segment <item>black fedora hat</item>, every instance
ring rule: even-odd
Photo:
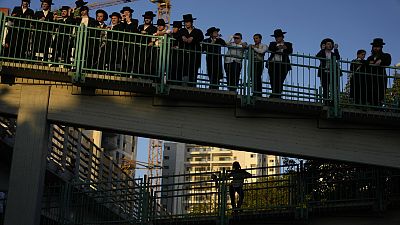
[[[275,31],[274,29],[274,34],[270,36],[275,37],[282,37],[288,32],[284,32],[280,29],[276,29]]]
[[[105,10],[101,9],[100,9],[96,11],[96,16],[98,13],[102,13],[104,15],[104,19],[107,20],[108,16],[108,14]]]
[[[178,29],[182,28],[182,21],[173,21],[173,23],[171,24],[173,28],[180,28]]]
[[[76,7],[78,8],[83,6],[87,4],[89,2],[85,2],[82,0],[77,0],[75,3]]]
[[[164,20],[165,19],[158,19],[157,22],[157,26],[165,26],[166,24]]]
[[[124,6],[126,7],[123,7],[121,11],[119,12],[122,13],[125,11],[130,11],[128,12],[132,13],[135,11],[133,9],[128,6]]]
[[[372,46],[377,47],[382,47],[384,44],[385,46],[385,44],[382,38],[375,38],[371,44]]]
[[[190,21],[192,22],[197,19],[195,18],[194,17],[193,19],[192,14],[185,14],[187,15],[183,15],[183,20],[181,21],[185,22]]]
[[[41,0],[42,3],[48,3],[49,5],[53,5],[55,4],[51,1],[53,0]]]
[[[220,30],[221,29],[214,27],[210,27],[212,28],[207,29],[207,31],[205,35],[207,36],[211,36],[211,34],[215,31],[219,32]]]
[[[113,12],[109,17],[110,19],[115,16],[119,18],[120,20],[122,18],[120,14],[121,13],[115,12]]]
[[[62,11],[65,10],[67,11],[71,9],[70,8],[69,6],[62,6],[60,10]]]
[[[144,14],[141,16],[145,18],[149,18],[153,19],[156,15],[151,11],[146,11],[145,14]]]
[[[21,0],[21,4],[23,2],[28,2],[26,3],[31,4],[31,0]]]

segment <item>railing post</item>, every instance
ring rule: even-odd
[[[141,219],[141,223],[142,225],[146,225],[148,223],[149,215],[149,194],[148,179],[147,175],[144,175],[144,180],[143,185],[141,189],[142,191],[142,200]]]
[[[169,52],[168,45],[168,43],[170,40],[167,34],[165,34],[161,39],[160,37],[161,43],[159,51],[159,69],[158,78],[160,79],[159,82],[159,88],[157,88],[157,93],[160,94],[164,94],[166,93],[165,84],[166,86],[167,72],[168,74],[167,67],[167,62],[169,61],[167,55],[168,55],[167,52]]]
[[[339,118],[340,116],[341,118],[339,106],[340,108],[340,101],[339,103],[340,98],[339,83],[339,79],[338,63],[339,63],[336,58],[336,56],[331,56],[333,57],[329,60],[330,66],[330,83],[329,87],[330,91],[328,93],[330,94],[329,99],[330,102],[331,100],[331,104],[328,110],[328,117],[335,118]]]
[[[63,129],[64,132],[63,137],[63,145],[61,161],[61,165],[63,173],[67,172],[66,171],[66,159],[68,152],[69,134],[69,128],[68,126],[64,126]],[[51,136],[54,133],[50,133]],[[58,127],[60,127],[59,125]]]
[[[220,224],[220,225],[224,225],[227,224],[226,218],[227,200],[227,186],[226,188],[227,180],[227,176],[225,168],[223,168],[223,170],[220,179],[219,177],[220,183],[220,188],[221,202],[219,210]]]
[[[76,68],[76,70],[73,76],[72,82],[75,83],[80,82],[84,82],[84,78],[82,74],[82,70],[83,66],[86,44],[87,34],[87,28],[85,25],[81,24],[78,29],[77,36],[77,40],[75,52],[75,59],[74,63]]]
[[[298,189],[298,200],[296,210],[296,219],[303,220],[307,220],[308,218],[308,202],[305,195],[306,193],[306,183],[304,174],[305,172],[304,165],[303,161],[300,161],[300,167],[298,173],[298,183],[297,181]]]
[[[250,47],[248,48],[247,61],[247,68],[245,68],[245,71],[247,71],[247,77],[244,77],[245,82],[246,82],[244,86],[245,90],[244,99],[242,99],[242,105],[251,105],[255,104],[253,100],[254,100],[251,94],[253,93],[254,87],[254,53],[252,48]]]
[[[5,29],[6,29],[5,22],[6,20],[4,15],[1,11],[0,13],[0,56],[3,56],[3,44]]]
[[[82,146],[82,134],[80,130],[78,133],[77,141],[78,139],[77,146],[77,152],[75,158],[74,172],[75,178],[76,179],[73,179],[78,181],[80,177],[79,170],[80,172],[80,158]]]

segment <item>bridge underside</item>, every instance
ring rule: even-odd
[[[343,120],[328,120],[324,114],[325,110],[317,105],[307,105],[297,106],[287,102],[284,108],[279,108],[283,103],[276,104],[271,100],[266,100],[257,104],[260,108],[240,108],[240,99],[231,93],[221,94],[217,92],[196,92],[195,88],[183,88],[171,89],[169,93],[175,93],[175,97],[185,96],[189,99],[197,95],[197,101],[174,98],[173,94],[166,98],[149,95],[137,95],[118,92],[107,92],[108,96],[104,96],[104,92],[98,95],[85,95],[81,88],[69,86],[51,86],[48,102],[47,119],[51,122],[68,124],[80,127],[102,130],[107,130],[123,133],[190,143],[218,146],[234,149],[301,157],[319,158],[377,165],[400,168],[400,145],[398,121],[384,119],[384,115],[379,113],[374,116],[362,117],[362,112],[344,112]],[[16,116],[18,112],[21,90],[27,85],[0,85],[0,113]],[[359,118],[357,122],[353,122],[355,118]]]

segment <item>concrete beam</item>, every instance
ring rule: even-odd
[[[46,117],[49,97],[49,87],[43,86],[22,86],[21,90],[20,103],[18,114],[16,135],[11,167],[9,182],[9,189],[7,203],[7,208],[5,218],[5,224],[8,225],[22,224],[27,225],[38,225],[40,221],[41,202],[43,191],[46,166],[46,157],[48,152],[49,128]]]
[[[390,128],[373,125],[364,126],[356,124],[347,123],[343,126],[338,126],[336,121],[322,121],[317,118],[310,118],[286,115],[282,116],[254,116],[250,113],[239,112],[235,107],[212,105],[205,107],[194,106],[191,102],[186,107],[182,104],[162,106],[162,104],[154,104],[153,97],[82,96],[72,95],[68,90],[52,87],[48,115],[49,120],[63,122],[98,129],[112,130],[118,132],[190,143],[214,145],[234,149],[303,157],[312,157],[361,163],[400,168],[400,131]]]

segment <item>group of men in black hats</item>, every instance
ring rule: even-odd
[[[284,41],[285,32],[277,28],[271,36],[276,39],[267,45],[262,44],[262,37],[259,33],[253,36],[254,44],[250,45],[242,41],[242,36],[239,32],[232,36],[230,40],[223,40],[219,32],[220,28],[212,27],[207,30],[205,39],[202,31],[194,27],[195,18],[190,14],[183,15],[183,21],[174,21],[172,25],[172,31],[168,31],[164,20],[159,19],[154,26],[153,21],[156,16],[152,11],[148,11],[143,14],[143,24],[139,25],[139,20],[131,18],[134,10],[126,6],[119,12],[112,12],[109,16],[106,11],[100,9],[96,11],[96,18],[90,17],[87,2],[80,0],[75,1],[76,6],[74,10],[67,6],[62,6],[58,13],[51,13],[52,0],[41,0],[41,10],[35,13],[29,8],[30,0],[21,0],[21,6],[15,7],[11,16],[72,25],[84,25],[88,27],[99,28],[90,30],[86,51],[86,66],[101,69],[116,70],[121,72],[151,75],[157,75],[159,53],[155,47],[159,46],[160,42],[157,36],[168,35],[172,36],[169,74],[172,81],[187,83],[191,86],[196,86],[198,71],[201,65],[201,57],[202,51],[208,53],[206,57],[207,71],[210,83],[209,88],[218,89],[220,80],[223,79],[223,69],[225,69],[229,90],[235,91],[238,84],[242,67],[242,60],[246,47],[251,47],[254,52],[254,77],[252,77],[254,85],[254,95],[261,96],[262,90],[262,77],[264,65],[264,56],[267,51],[271,53],[265,65],[268,70],[272,93],[270,97],[281,98],[285,79],[291,68],[290,56],[293,52],[292,43]],[[54,60],[69,63],[72,56],[73,26],[57,26],[49,23],[31,22],[24,20],[15,20],[9,29],[6,37],[5,48],[9,55],[13,57],[24,58],[28,56],[41,57],[47,61],[50,55]],[[372,44],[372,55],[365,60],[365,50],[360,50],[357,54],[357,59],[353,61],[351,68],[352,72],[350,96],[355,99],[355,103],[380,105],[384,97],[387,83],[386,72],[382,66],[390,66],[391,58],[389,54],[383,53],[382,48],[385,44],[381,38],[375,38]],[[316,56],[321,59],[318,75],[321,80],[324,99],[329,99],[332,79],[330,76],[333,64],[338,75],[342,74],[339,65],[340,56],[338,47],[331,38],[327,38],[321,41],[321,49]],[[221,53],[221,46],[228,46],[224,62]],[[19,27],[35,28],[34,32]],[[109,17],[111,21],[109,26],[105,23]],[[337,59],[333,63],[326,59]],[[54,29],[57,36],[53,34]]]

